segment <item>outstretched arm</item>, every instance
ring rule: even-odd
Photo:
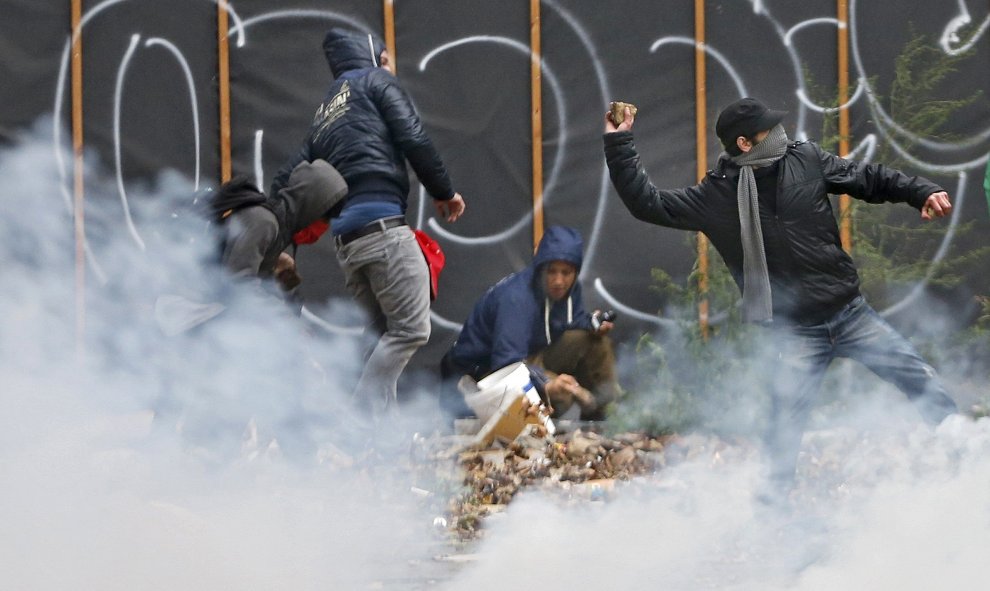
[[[612,183],[623,202],[632,215],[638,219],[658,225],[688,230],[703,230],[708,216],[702,185],[672,190],[658,190],[651,181],[642,164],[634,143],[632,131],[633,117],[626,109],[626,118],[618,127],[612,122],[610,114],[606,114],[604,141],[605,157]]]
[[[392,136],[400,147],[418,177],[432,198],[439,217],[449,222],[454,222],[465,212],[466,204],[460,193],[454,191],[447,171],[438,152],[424,130],[419,116],[406,93],[390,75],[390,80],[383,86],[382,93],[377,99],[379,108]]]
[[[845,159],[824,151],[816,145],[812,143],[820,158],[827,191],[834,194],[846,194],[870,203],[881,203],[885,202],[906,203],[921,211],[921,219],[927,221],[939,217],[943,217],[951,212],[952,204],[946,191],[932,181],[920,176],[910,176],[900,171],[878,163],[866,163]]]
[[[392,137],[412,167],[420,181],[433,199],[445,201],[452,199],[455,195],[448,173],[438,152],[422,126],[421,120],[409,96],[393,77],[384,70],[380,70],[372,74],[381,78],[381,84],[374,86],[378,92],[374,98]]]

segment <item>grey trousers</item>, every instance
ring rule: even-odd
[[[430,317],[429,273],[423,254],[409,226],[399,226],[363,237],[337,248],[337,260],[345,276],[347,289],[372,320],[369,330],[375,330],[380,336],[364,367],[354,393],[355,400],[360,406],[369,405],[373,417],[378,419],[395,410],[398,378],[415,352],[429,340],[431,326]]]

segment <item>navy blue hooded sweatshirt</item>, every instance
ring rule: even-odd
[[[584,311],[580,285],[576,280],[568,296],[556,302],[549,301],[545,294],[544,267],[551,261],[560,260],[573,264],[580,270],[583,257],[583,242],[577,230],[567,227],[553,226],[548,228],[540,242],[532,263],[522,270],[507,276],[491,287],[474,307],[450,353],[454,362],[474,376],[481,376],[515,362],[521,361],[545,348],[567,329],[578,328],[591,329],[590,315]]]

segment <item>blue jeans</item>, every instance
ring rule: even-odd
[[[811,326],[776,326],[770,329],[778,364],[771,381],[771,418],[765,441],[770,462],[771,480],[777,485],[789,488],[792,484],[803,431],[810,412],[815,402],[827,368],[833,359],[843,357],[860,362],[884,380],[898,387],[915,405],[921,416],[933,426],[958,409],[948,395],[934,368],[924,361],[910,342],[898,333],[870,307],[862,296],[858,297],[822,324]]]
[[[347,289],[370,317],[372,329],[379,333],[379,338],[364,367],[354,393],[357,404],[369,407],[375,420],[385,418],[387,414],[395,411],[398,378],[415,352],[428,341],[431,331],[429,285],[429,271],[422,252],[409,226],[399,226],[362,237],[337,249],[338,262],[345,276]]]

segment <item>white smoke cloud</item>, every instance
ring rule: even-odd
[[[350,467],[320,451],[358,445],[357,417],[349,409],[347,385],[361,366],[355,340],[309,335],[295,318],[281,316],[248,296],[228,299],[226,312],[189,333],[166,338],[154,320],[155,297],[170,291],[192,297],[210,295],[209,240],[168,216],[178,201],[191,198],[190,182],[165,173],[153,185],[129,187],[130,210],[147,248],[141,250],[124,226],[123,208],[113,185],[94,165],[87,170],[86,227],[92,259],[86,267],[85,334],[77,349],[75,303],[75,240],[72,220],[53,161],[44,123],[37,129],[0,155],[0,260],[4,261],[0,294],[0,470],[0,579],[8,589],[184,589],[353,589],[417,574],[409,562],[429,556],[433,519],[409,492],[409,476],[385,460]],[[104,271],[105,282],[94,272],[93,261]]]

